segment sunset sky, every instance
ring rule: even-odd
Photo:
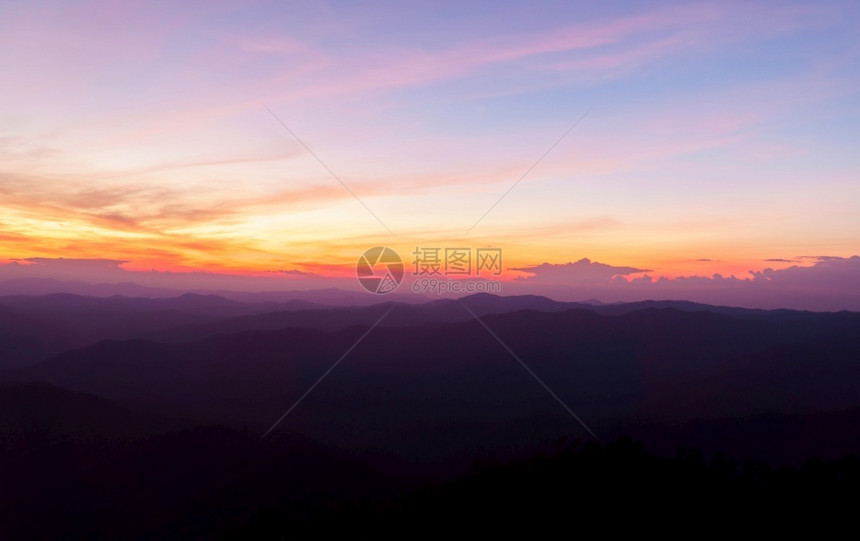
[[[125,271],[189,271],[246,274],[292,271],[344,277],[354,272],[356,258],[370,246],[392,246],[406,258],[418,246],[502,247],[509,280],[545,263],[558,266],[583,260],[636,270],[625,277],[753,276],[749,273],[851,259],[860,247],[860,2],[218,2],[8,2],[0,4],[0,264],[35,258],[120,260]],[[293,137],[291,129],[323,163]]]

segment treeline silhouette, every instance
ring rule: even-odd
[[[773,467],[758,461],[734,462],[720,452],[708,457],[699,448],[679,449],[674,457],[661,457],[648,452],[641,443],[626,437],[603,445],[595,443],[568,444],[526,460],[497,464],[491,459],[476,460],[474,471],[465,477],[385,501],[363,502],[315,510],[306,514],[270,509],[255,520],[222,534],[228,540],[264,535],[285,538],[300,530],[317,532],[362,531],[391,535],[448,534],[466,530],[486,534],[592,531],[626,532],[641,535],[651,526],[662,532],[681,531],[693,524],[701,530],[732,527],[765,527],[772,532],[787,529],[805,520],[831,527],[839,523],[848,524],[854,516],[860,484],[860,460],[855,454],[831,461],[812,459],[801,466]]]
[[[761,527],[771,532],[793,528],[800,520],[825,525],[847,524],[854,516],[860,482],[860,460],[855,454],[832,460],[811,459],[802,465],[773,467],[759,461],[734,462],[721,453],[707,455],[697,448],[680,449],[671,457],[652,454],[639,442],[626,437],[606,444],[561,441],[552,448],[526,459],[501,461],[488,454],[474,458],[471,473],[453,478],[409,482],[381,474],[353,459],[300,438],[277,435],[271,440],[224,428],[214,427],[187,430],[114,445],[44,448],[35,455],[17,456],[15,476],[5,472],[0,529],[3,538],[207,538],[242,539],[371,532],[377,537],[406,538],[467,532],[485,535],[530,534],[602,529],[609,532],[642,534],[652,528],[683,533],[690,523],[701,529]]]

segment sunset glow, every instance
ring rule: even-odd
[[[391,246],[406,257],[417,246],[503,247],[507,280],[528,275],[511,269],[588,260],[649,271],[625,277],[748,276],[750,271],[813,265],[805,256],[849,258],[860,251],[860,156],[857,152],[860,85],[857,4],[853,2],[596,4],[454,3],[421,7],[396,3],[188,2],[158,5],[90,2],[6,2],[0,9],[0,206],[1,262],[32,258],[119,259],[127,271],[209,272],[259,276],[287,270],[336,277],[351,277],[357,255],[370,246]]]

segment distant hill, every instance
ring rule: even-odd
[[[718,307],[671,301],[598,306],[559,302],[543,297],[530,295],[505,297],[487,294],[475,294],[458,300],[446,299],[432,301],[414,296],[409,303],[396,302],[393,298],[331,290],[276,294],[241,294],[243,301],[210,294],[186,293],[176,297],[160,298],[115,296],[96,297],[62,293],[38,296],[28,295],[7,295],[0,298],[0,369],[27,365],[67,350],[87,346],[102,340],[143,338],[158,341],[187,341],[220,334],[227,334],[250,330],[275,330],[283,328],[306,328],[330,331],[341,330],[353,325],[372,325],[395,302],[395,309],[381,324],[387,327],[406,327],[437,323],[465,322],[473,319],[472,312],[480,316],[526,310],[555,312],[577,308],[612,315],[620,315],[645,308],[670,307],[691,311],[706,311],[751,317],[770,312]],[[332,306],[322,303],[338,300],[346,305]],[[423,299],[424,303],[414,304],[415,299]]]
[[[321,307],[307,301],[267,302],[245,303],[213,295],[202,295],[187,293],[177,297],[159,298],[113,296],[109,297],[94,297],[62,293],[42,296],[14,295],[0,297],[0,369],[26,365],[70,349],[78,348],[108,339],[128,339],[152,335],[170,329],[247,315]]]
[[[750,318],[705,311],[648,308],[612,317],[580,309],[555,312],[520,311],[482,316],[484,322],[584,419],[598,429],[625,419],[656,423],[676,423],[699,419],[842,409],[860,406],[850,384],[860,378],[860,314],[777,313]],[[583,431],[479,323],[473,320],[453,323],[427,323],[405,327],[380,327],[370,334],[292,415],[284,430],[298,430],[315,439],[350,448],[387,446],[399,453],[432,461],[487,442],[539,440],[556,431]],[[299,328],[219,334],[186,342],[110,341],[69,352],[9,375],[19,379],[38,380],[122,402],[210,422],[249,425],[262,432],[354,344],[367,328],[366,323],[334,330]],[[344,324],[355,314],[373,309],[335,309],[308,314]],[[444,302],[428,309],[453,308]],[[397,307],[408,311],[421,307]]]
[[[415,303],[428,302],[428,298],[412,293],[393,293],[382,296],[372,295],[363,291],[351,291],[335,288],[328,288],[305,290],[248,291],[197,289],[176,289],[146,286],[131,282],[105,283],[92,283],[70,280],[60,280],[49,278],[17,278],[0,281],[0,296],[20,295],[35,296],[62,294],[97,297],[175,298],[187,293],[205,296],[217,296],[247,303],[275,302],[280,303],[296,300],[330,306],[371,305],[385,300],[394,302]]]
[[[69,442],[86,443],[134,439],[181,426],[178,421],[140,413],[118,405],[100,397],[85,393],[71,391],[40,382],[8,383],[0,385],[0,450],[0,457],[7,461],[20,454],[34,453],[53,446],[62,445]]]

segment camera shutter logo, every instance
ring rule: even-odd
[[[376,294],[385,294],[395,290],[400,284],[404,275],[404,264],[398,253],[389,247],[376,246],[367,250],[359,257],[356,268],[356,275],[362,287],[369,292]]]

